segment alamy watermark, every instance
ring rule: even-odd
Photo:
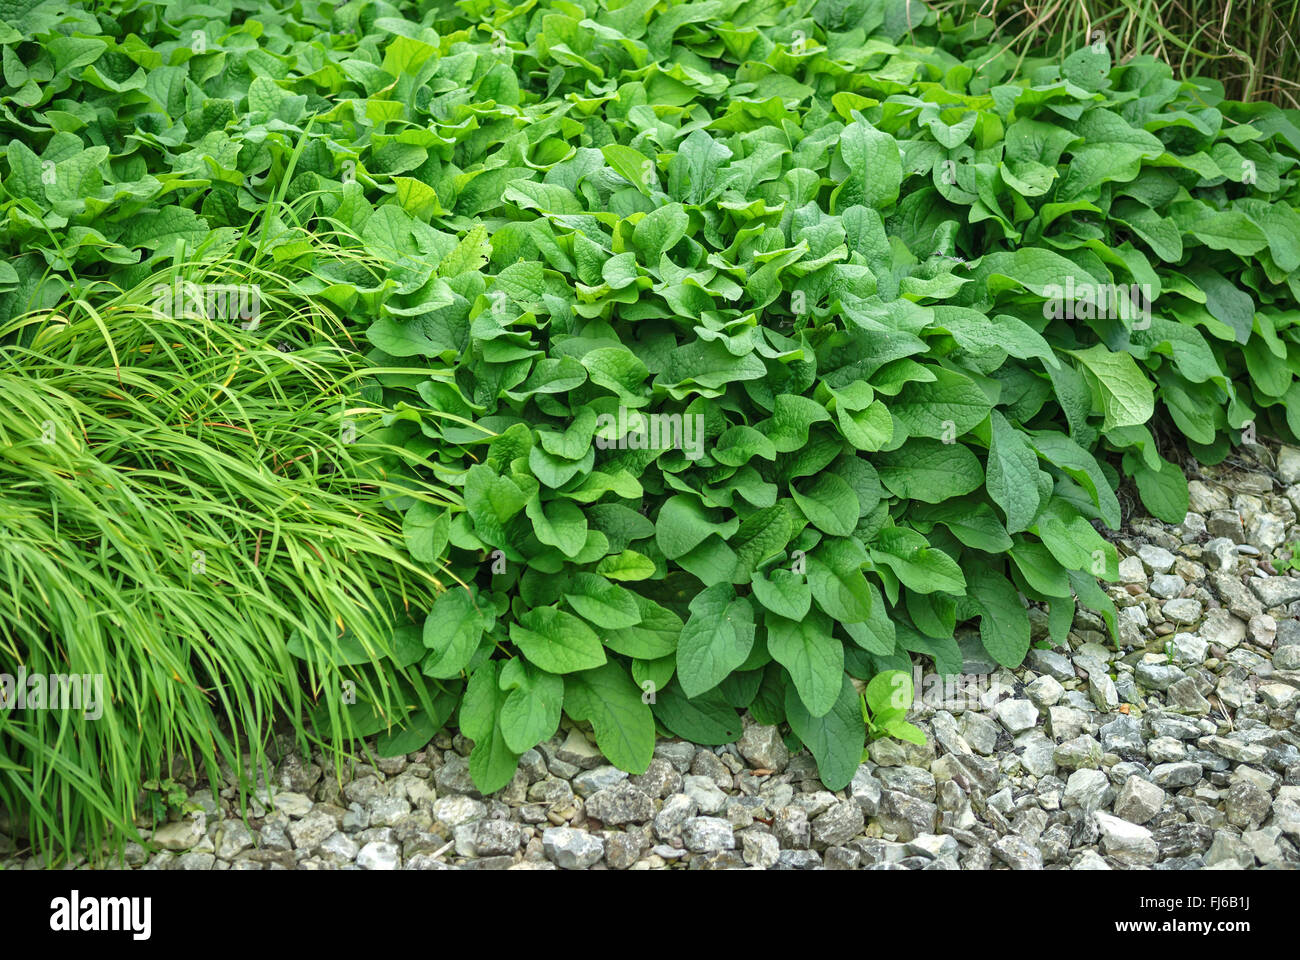
[[[1065,285],[1051,284],[1045,286],[1043,312],[1045,318],[1074,320],[1111,319],[1133,320],[1133,330],[1145,330],[1151,326],[1153,296],[1149,284],[1109,284],[1075,283],[1073,276],[1067,276]]]
[[[152,288],[153,308],[165,317],[177,318],[238,321],[244,330],[255,330],[260,323],[261,307],[261,290],[259,284],[198,283],[178,279],[172,284],[157,284]]]
[[[0,711],[21,710],[48,710],[81,711],[86,719],[98,720],[103,714],[103,674],[52,674],[30,673],[24,668],[20,668],[16,677],[7,673],[0,673]]]
[[[1013,694],[1013,689],[995,679],[994,674],[951,674],[923,673],[921,665],[915,664],[913,670],[914,701],[931,709],[958,712],[966,711],[975,712],[991,710],[996,702],[1005,694]]]
[[[56,897],[50,901],[50,929],[55,932],[130,932],[135,941],[149,940],[151,936],[151,912],[152,902],[150,897],[118,897],[83,895],[74,888],[67,897]]]
[[[702,414],[658,413],[645,414],[620,406],[617,415],[606,413],[598,414],[594,442],[597,449],[669,450],[679,448],[687,459],[698,460],[704,455],[705,418]]]

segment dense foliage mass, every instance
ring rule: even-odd
[[[636,773],[650,762],[657,727],[704,744],[736,738],[741,707],[809,747],[829,788],[849,782],[871,729],[909,736],[878,696],[868,711],[859,685],[922,654],[942,673],[961,670],[955,627],[975,620],[986,651],[1001,664],[1019,664],[1031,641],[1024,597],[1047,608],[1052,636],[1062,639],[1080,602],[1114,623],[1114,608],[1098,581],[1116,579],[1116,553],[1097,530],[1121,523],[1118,490],[1128,477],[1155,516],[1182,519],[1188,491],[1171,443],[1213,462],[1246,430],[1290,436],[1300,431],[1300,228],[1296,113],[1224,101],[1214,82],[1175,81],[1168,66],[1144,57],[1117,66],[1101,42],[1049,63],[990,46],[980,23],[943,21],[914,0],[665,0],[295,4],[219,0],[204,6],[124,2],[99,15],[26,1],[3,28],[4,221],[0,316],[54,306],[96,276],[140,284],[168,257],[258,259],[293,272],[295,289],[342,314],[368,340],[385,415],[378,438],[408,451],[387,468],[413,495],[393,498],[411,556],[455,584],[424,612],[419,675],[438,692],[399,718],[360,699],[353,720],[396,752],[418,748],[451,718],[474,743],[470,772],[485,793],[509,782],[520,754],[555,732],[563,714],[588,724],[611,762]],[[406,664],[415,628],[396,624]]]

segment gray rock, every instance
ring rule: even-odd
[[[1172,641],[1174,663],[1181,666],[1198,665],[1204,662],[1208,651],[1208,642],[1200,637],[1187,633],[1178,633]]]
[[[1159,690],[1166,690],[1175,683],[1187,676],[1179,667],[1166,663],[1151,663],[1144,661],[1137,664],[1134,671],[1137,681],[1148,689]]]
[[[394,797],[375,797],[368,802],[370,826],[394,826],[407,817],[411,812],[411,806],[406,800]]]
[[[1286,646],[1300,646],[1300,619],[1289,618],[1279,622],[1276,637],[1276,644],[1279,648]]]
[[[735,848],[735,837],[730,824],[725,820],[716,817],[698,816],[686,820],[682,828],[682,838],[687,848],[695,853],[714,852],[724,850],[731,850]]]
[[[1136,718],[1128,715],[1120,715],[1100,728],[1099,732],[1103,751],[1116,754],[1127,759],[1139,758],[1145,754],[1145,743],[1142,735],[1141,724]]]
[[[1256,860],[1266,866],[1282,863],[1286,858],[1290,844],[1284,839],[1280,830],[1276,826],[1262,829],[1243,832],[1241,839],[1250,850]]]
[[[1236,551],[1236,545],[1231,539],[1224,537],[1217,537],[1208,541],[1202,548],[1202,560],[1210,570],[1217,571],[1232,572],[1236,567],[1238,555]]]
[[[1213,838],[1213,830],[1198,823],[1174,823],[1152,830],[1152,838],[1157,842],[1160,852],[1160,857],[1165,860],[1175,858],[1192,856],[1204,853],[1209,847]]]
[[[1053,758],[1057,766],[1069,770],[1099,767],[1103,752],[1101,744],[1091,736],[1084,735],[1060,744],[1054,749]]]
[[[760,869],[770,869],[775,866],[779,859],[781,851],[779,843],[773,835],[766,833],[747,831],[742,834],[742,855],[745,862],[751,866]]]
[[[337,863],[348,863],[356,859],[361,848],[352,838],[340,831],[336,831],[322,842],[317,849],[322,856]]]
[[[823,859],[823,870],[859,870],[862,855],[857,851],[850,848],[842,847],[832,847],[826,850]]]
[[[250,831],[242,821],[232,819],[221,822],[221,833],[216,845],[216,857],[222,860],[231,861],[236,859],[240,853],[254,846],[254,839]]]
[[[1300,645],[1294,644],[1279,646],[1274,653],[1272,663],[1274,670],[1300,671]]]
[[[1266,609],[1286,605],[1300,599],[1300,579],[1286,576],[1274,576],[1270,577],[1253,577],[1247,583]]]
[[[1261,602],[1245,585],[1237,576],[1223,572],[1209,573],[1210,584],[1218,595],[1229,612],[1244,621],[1264,612]],[[1207,639],[1211,638],[1203,632]]]
[[[1133,866],[1151,866],[1159,857],[1159,849],[1149,829],[1124,819],[1097,811],[1093,816],[1101,837],[1102,848],[1106,855]]]
[[[1020,761],[1025,770],[1034,776],[1041,777],[1048,776],[1056,771],[1054,756],[1055,744],[1039,731],[1033,731],[1020,742],[1023,747],[1020,757]]]
[[[1112,870],[1110,866],[1095,850],[1085,850],[1071,863],[1070,870]]]
[[[1028,665],[1037,672],[1049,675],[1059,682],[1064,683],[1068,682],[1076,677],[1076,673],[1070,659],[1055,650],[1044,650],[1036,648],[1031,648],[1027,660]]]
[[[1189,676],[1172,684],[1167,691],[1167,700],[1169,708],[1195,715],[1203,716],[1209,713],[1210,709],[1209,701],[1199,692],[1195,681]]]
[[[1130,776],[1116,798],[1114,809],[1115,815],[1134,824],[1143,825],[1152,819],[1162,808],[1165,798],[1165,793],[1161,788],[1137,776]]]
[[[287,831],[294,846],[297,850],[311,851],[339,829],[342,822],[319,811],[314,811],[305,817],[289,824]]]
[[[579,729],[573,728],[555,754],[556,758],[581,770],[590,770],[607,762],[596,745],[591,742]]]
[[[866,764],[860,765],[851,782],[849,788],[850,797],[857,803],[865,815],[873,816],[878,813],[882,789],[880,782],[874,777]]]
[[[359,852],[356,859],[357,865],[363,869],[370,870],[398,870],[401,864],[400,849],[395,843],[374,841],[366,844]]]
[[[1268,755],[1268,748],[1260,744],[1245,742],[1234,734],[1228,737],[1210,736],[1200,738],[1197,742],[1198,747],[1240,763],[1258,764],[1264,761]]]
[[[920,835],[935,832],[938,821],[938,809],[936,805],[897,791],[883,791],[877,821],[886,833],[893,833],[902,842],[906,842]]]
[[[994,752],[1000,731],[997,723],[986,714],[978,711],[967,711],[961,718],[962,731],[965,740],[978,755],[987,756]]]
[[[929,771],[915,766],[905,765],[891,768],[878,768],[877,775],[885,789],[900,791],[926,801],[933,801],[936,796],[936,777]]]
[[[1206,867],[1224,866],[1230,868],[1244,869],[1254,865],[1254,854],[1250,846],[1239,837],[1222,830],[1215,832],[1214,840],[1205,856]]]
[[[654,752],[654,757],[661,757],[668,760],[678,772],[684,775],[689,771],[695,755],[695,747],[688,743],[673,741],[671,742],[662,742],[656,745]]]
[[[1166,601],[1161,608],[1162,613],[1168,620],[1184,624],[1195,624],[1201,617],[1203,607],[1200,601],[1188,598],[1174,598]]]
[[[662,807],[656,815],[653,822],[654,833],[660,840],[667,840],[679,836],[683,825],[687,819],[695,816],[699,810],[698,803],[687,794],[673,794],[665,800]]]
[[[213,869],[216,859],[212,853],[192,851],[182,855],[176,859],[172,869],[191,871],[204,871]]]
[[[994,709],[999,721],[1013,736],[1033,728],[1037,723],[1039,714],[1037,709],[1030,700],[1012,700],[1001,701]]]
[[[1173,567],[1177,559],[1174,554],[1163,548],[1153,544],[1144,544],[1138,548],[1137,555],[1147,569],[1153,574],[1167,574]]]
[[[273,808],[292,818],[303,818],[313,809],[313,801],[308,797],[302,794],[287,791],[278,793],[270,798],[270,803]]]
[[[821,851],[829,847],[840,846],[846,843],[861,832],[865,823],[864,813],[855,801],[842,801],[834,804],[825,812],[813,819],[811,825],[811,838],[814,849]]]
[[[1175,789],[1196,784],[1201,778],[1204,769],[1199,763],[1185,761],[1157,765],[1152,770],[1152,779],[1155,784],[1165,789]]]
[[[565,869],[584,869],[593,865],[601,860],[604,854],[604,842],[602,838],[588,832],[568,827],[552,827],[544,831],[542,835],[543,848],[546,856],[559,867]]]
[[[1078,769],[1071,774],[1066,784],[1063,801],[1066,807],[1079,807],[1086,816],[1103,806],[1109,789],[1109,781],[1105,773],[1095,769]]]
[[[1039,870],[1043,868],[1042,855],[1036,847],[1014,833],[1002,837],[992,844],[991,849],[994,856],[1014,870]]]
[[[706,776],[688,775],[685,779],[684,793],[695,801],[700,812],[707,815],[715,814],[723,810],[726,804],[727,796],[716,784],[713,780]]]
[[[1211,511],[1207,519],[1207,531],[1212,537],[1228,539],[1234,543],[1242,543],[1245,538],[1244,530],[1240,516],[1236,511],[1224,509]]]
[[[522,840],[522,825],[511,821],[495,820],[480,820],[473,824],[473,844],[477,856],[481,857],[511,855],[518,849]]]
[[[1081,736],[1088,721],[1088,714],[1081,710],[1069,705],[1062,704],[1048,708],[1044,730],[1054,741],[1061,742]]]
[[[947,857],[955,858],[959,852],[958,842],[949,835],[927,834],[921,834],[905,845],[906,851],[909,855],[923,856],[932,860]]]
[[[1132,583],[1145,584],[1147,580],[1147,575],[1142,562],[1137,556],[1127,556],[1120,560],[1118,567],[1119,578],[1121,583]]]
[[[481,797],[469,774],[468,758],[451,753],[441,766],[433,772],[438,795],[459,794],[475,798]]]
[[[629,782],[653,798],[662,799],[672,794],[681,792],[684,787],[684,779],[666,758],[655,757],[651,761],[645,773],[631,778]]]
[[[1120,694],[1116,682],[1108,675],[1104,673],[1089,673],[1089,695],[1097,709],[1105,714],[1115,710],[1120,704]]]
[[[572,778],[571,782],[574,792],[585,799],[589,798],[600,791],[628,780],[628,773],[611,765],[606,764],[581,772]]]
[[[1043,710],[1056,704],[1064,693],[1064,689],[1059,681],[1049,675],[1044,675],[1037,678],[1025,687],[1025,694],[1038,709]]]
[[[206,821],[202,814],[197,814],[178,821],[167,823],[155,830],[152,842],[164,850],[173,851],[187,850],[200,842],[205,836]]]
[[[1282,483],[1288,486],[1300,482],[1300,449],[1291,446],[1281,445],[1277,454],[1276,469],[1277,474]]]
[[[741,755],[756,769],[766,769],[778,773],[784,771],[791,757],[777,728],[750,722],[747,717],[742,736],[736,745]]]
[[[1254,828],[1265,822],[1271,810],[1272,802],[1269,794],[1253,783],[1245,782],[1238,782],[1229,789],[1225,801],[1225,806],[1228,822],[1240,828]]]
[[[1292,713],[1300,703],[1300,689],[1284,683],[1262,684],[1257,691],[1261,701],[1271,709],[1288,714]]]
[[[775,869],[782,870],[809,870],[819,868],[822,864],[822,857],[816,852],[811,850],[795,849],[782,850]]]
[[[1177,762],[1185,758],[1185,747],[1181,741],[1171,737],[1159,737],[1148,742],[1147,746],[1149,759],[1156,764]]]
[[[605,846],[605,863],[610,869],[623,870],[631,868],[638,860],[644,847],[642,834],[638,831],[621,832],[607,831],[604,836]]]
[[[811,828],[806,811],[800,806],[787,806],[776,811],[773,819],[772,831],[782,849],[805,849],[811,846]]]
[[[1209,643],[1231,650],[1245,640],[1247,629],[1245,622],[1225,609],[1219,608],[1209,612],[1199,631],[1200,636]],[[1239,581],[1233,581],[1239,585]]]
[[[1150,595],[1162,599],[1171,599],[1179,596],[1186,587],[1186,583],[1180,576],[1173,574],[1159,574],[1152,579],[1149,589]]]
[[[442,823],[450,829],[486,816],[486,808],[484,802],[462,795],[452,795],[438,798],[431,806],[431,813],[435,820]]]
[[[598,791],[587,800],[585,807],[587,815],[607,825],[616,826],[632,823],[642,823],[651,820],[655,813],[653,800],[646,794],[628,782],[620,782],[612,786]]]

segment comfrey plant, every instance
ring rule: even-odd
[[[8,172],[0,319],[48,304],[77,277],[111,268],[136,283],[175,253],[302,271],[299,289],[347,317],[370,352],[363,407],[384,410],[385,491],[413,560],[448,587],[429,608],[397,590],[392,661],[419,674],[389,692],[405,709],[382,709],[380,683],[360,684],[341,703],[385,753],[418,749],[449,721],[474,743],[469,772],[485,794],[510,783],[520,756],[570,722],[588,727],[611,762],[634,773],[647,768],[658,731],[713,745],[739,736],[742,709],[810,748],[830,789],[850,782],[869,734],[907,735],[896,705],[860,699],[859,687],[921,659],[940,676],[962,671],[956,626],[969,623],[998,665],[1017,666],[1030,646],[1029,602],[1045,610],[1049,635],[1064,639],[1081,604],[1115,625],[1116,553],[1098,531],[1121,524],[1119,486],[1129,482],[1156,517],[1182,520],[1188,489],[1171,438],[1207,462],[1224,458],[1244,427],[1288,437],[1300,430],[1300,221],[1295,117],[1269,105],[1226,102],[1215,84],[1182,80],[1149,56],[1114,63],[1103,39],[1066,56],[1036,57],[913,0],[843,0],[626,4],[609,0],[311,5],[223,26],[209,5],[167,11],[144,0],[107,33],[93,17],[38,12],[28,42],[6,43]],[[323,671],[318,631],[286,645]],[[373,679],[365,650],[348,643],[348,662]]]

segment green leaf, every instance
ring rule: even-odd
[[[985,650],[1000,664],[1008,668],[1019,667],[1028,652],[1030,643],[1030,625],[1027,612],[1016,589],[1007,578],[985,567],[973,567],[969,572],[969,593],[980,609],[980,636]]]
[[[966,582],[961,570],[953,559],[941,550],[932,547],[922,535],[906,528],[888,527],[879,532],[869,551],[873,562],[888,566],[905,586],[918,593],[944,592],[961,595],[965,593]]]
[[[680,633],[676,654],[678,683],[689,698],[712,689],[747,660],[756,635],[753,611],[747,598],[737,598],[733,587],[725,582],[709,587],[697,594],[690,604],[690,616]]]
[[[594,668],[605,662],[605,655],[599,639],[587,624],[573,615],[552,607],[543,607],[524,612],[509,628],[510,639],[533,664],[550,673],[562,674]]]
[[[806,557],[808,581],[813,597],[824,612],[840,623],[855,623],[867,621],[873,611],[872,595],[861,569],[867,559],[861,547],[854,539],[829,539],[822,544],[816,553]]]
[[[1040,506],[1038,478],[1039,472],[1037,457],[1022,432],[1012,427],[1000,413],[993,411],[991,415],[991,438],[988,457],[987,482],[989,496],[1005,513],[1008,532],[1013,533],[1029,528]]]
[[[658,207],[640,219],[633,231],[633,241],[641,252],[646,263],[657,266],[660,256],[669,250],[685,235],[689,218],[681,203],[672,203]]]
[[[708,512],[696,499],[678,494],[664,502],[655,521],[655,531],[656,543],[667,559],[674,560],[690,552],[712,534],[717,534],[726,540],[739,528],[739,521],[734,519],[718,522],[711,520]]]
[[[564,711],[575,720],[591,722],[597,745],[608,760],[617,767],[635,775],[645,772],[653,756],[655,741],[655,724],[649,705],[642,700],[642,693],[620,664],[609,662],[598,668],[571,674],[565,678]]]
[[[1154,413],[1154,393],[1151,383],[1138,367],[1131,354],[1111,352],[1105,345],[1098,344],[1085,350],[1068,351],[1083,363],[1085,371],[1104,416],[1103,431],[1124,426],[1145,424]]]
[[[912,436],[940,439],[950,443],[986,418],[992,406],[984,392],[968,376],[943,368],[937,368],[932,371],[936,379],[928,382],[912,382],[905,385],[889,409],[907,428]]]
[[[518,764],[519,755],[511,751],[505,741],[497,718],[505,697],[498,688],[497,662],[487,659],[471,674],[460,709],[459,724],[462,733],[475,742],[469,758],[469,772],[476,787],[486,795],[493,793],[507,785],[513,777]]]
[[[902,180],[902,164],[897,142],[888,134],[877,129],[859,115],[855,115],[855,121],[844,128],[840,135],[836,156],[846,173],[831,195],[831,212],[837,212],[858,204],[872,209],[886,207],[897,201]]]
[[[572,580],[570,591],[565,593],[565,600],[580,616],[597,626],[606,629],[617,629],[634,626],[640,622],[641,614],[634,594],[598,575],[587,573],[575,573]]]
[[[790,620],[801,620],[810,611],[812,600],[811,589],[803,576],[778,567],[767,574],[756,574],[751,584],[755,599],[769,611]]]
[[[840,641],[832,637],[830,618],[814,611],[800,621],[790,620],[774,615],[766,616],[768,648],[773,658],[787,669],[803,704],[812,717],[822,717],[833,707],[839,695],[844,668],[843,646]]]
[[[727,703],[717,690],[688,699],[680,690],[677,684],[673,683],[658,691],[652,709],[655,716],[671,733],[692,743],[707,745],[719,745],[733,742],[738,739],[743,731],[739,716],[734,708]]]
[[[965,445],[958,443],[947,444],[935,439],[920,438],[910,440],[896,450],[876,456],[873,462],[885,487],[897,497],[937,504],[969,493],[978,488],[984,480],[984,474],[976,457]]]
[[[805,486],[802,492],[791,483],[790,494],[808,520],[820,529],[833,536],[849,536],[858,523],[860,503],[857,496],[849,484],[834,473],[821,473]]]
[[[470,661],[486,629],[491,626],[492,618],[484,613],[469,590],[462,588],[451,588],[439,595],[423,625],[423,644],[431,651],[422,668],[424,675],[435,678],[450,678],[458,675]]]
[[[847,786],[855,774],[861,761],[866,738],[866,731],[859,708],[859,698],[847,674],[841,674],[841,684],[838,696],[832,708],[822,716],[813,716],[807,710],[793,685],[787,686],[784,702],[786,717],[792,730],[813,755],[817,763],[819,778],[828,790],[839,790]]]
[[[564,681],[561,677],[536,669],[520,658],[513,658],[504,662],[500,671],[498,686],[507,693],[501,704],[498,718],[502,737],[509,750],[520,755],[554,734],[559,726],[564,696]]]

